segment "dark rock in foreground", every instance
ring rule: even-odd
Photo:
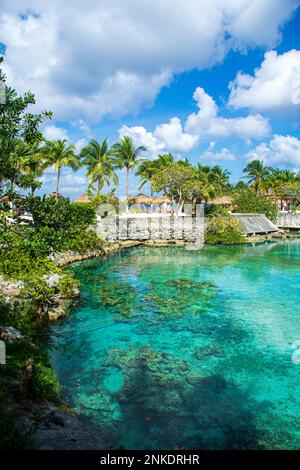
[[[48,414],[38,428],[34,437],[37,449],[46,450],[92,450],[105,449],[106,447],[104,440],[98,432],[77,418],[57,409]]]

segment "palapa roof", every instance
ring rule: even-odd
[[[222,205],[231,205],[233,201],[231,196],[224,196],[220,197],[216,197],[208,201],[209,204]]]
[[[56,192],[54,192],[50,194],[47,196],[51,198],[56,198]],[[58,192],[57,198],[60,199],[65,197],[59,193]]]
[[[80,196],[73,202],[80,203],[88,203],[92,201],[91,197],[86,194],[84,194]]]
[[[151,204],[151,197],[146,195],[142,193],[137,194],[139,195],[133,196],[128,196],[128,202],[130,202],[132,204]]]
[[[139,195],[133,196],[128,196],[128,201],[132,204],[145,204],[158,205],[166,203],[172,203],[173,201],[167,196],[161,196],[151,197],[142,193],[137,194]]]
[[[80,196],[73,202],[80,203],[88,203],[93,201],[93,197],[90,196],[86,194],[84,194]],[[111,202],[116,201],[118,202],[120,200],[114,195],[108,195],[107,197],[109,202],[110,200]]]

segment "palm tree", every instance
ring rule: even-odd
[[[199,196],[197,196],[197,198],[200,202],[203,200],[207,201],[209,197],[214,197],[215,195],[215,189],[213,185],[211,175],[212,175],[212,171],[210,166],[208,165],[202,165],[198,163],[193,169],[195,176],[196,182],[197,180],[200,185],[201,191],[199,191]]]
[[[128,136],[124,136],[121,141],[116,143],[112,148],[113,152],[117,159],[119,168],[126,168],[126,199],[128,199],[129,191],[129,171],[135,168],[138,163],[138,157],[141,152],[147,149],[143,146],[135,147],[132,138]]]
[[[264,165],[263,161],[256,160],[252,160],[243,171],[247,174],[248,181],[250,185],[254,188],[258,195],[263,189],[266,189],[266,182],[267,178],[270,173],[270,168]]]
[[[34,152],[34,147],[31,145],[17,138],[10,140],[7,150],[8,150],[7,155],[7,163],[9,167],[9,192],[13,193],[15,185],[18,185],[23,170],[25,159],[31,158]]]
[[[87,146],[82,149],[80,156],[82,158],[82,162],[87,168],[87,178],[91,184],[97,183],[97,195],[99,195],[105,183],[109,185],[111,179],[116,186],[118,183],[118,178],[115,172],[116,165],[116,161],[113,157],[113,153],[112,149],[109,149],[107,138],[105,138],[101,144],[95,139],[91,140]]]
[[[56,188],[56,200],[58,197],[59,189],[59,185],[62,167],[67,166],[71,167],[75,171],[81,166],[79,158],[74,151],[76,146],[72,145],[68,145],[67,140],[63,139],[64,140],[46,141],[44,146],[42,147],[41,151],[43,155],[43,163],[42,168],[43,170],[51,166],[57,171]]]
[[[228,191],[230,187],[229,179],[230,173],[227,169],[223,170],[222,166],[216,165],[211,168],[211,170],[209,178],[213,185],[215,189],[216,196],[220,196],[224,195],[224,193]]]
[[[139,188],[140,190],[146,183],[150,182],[150,186],[151,198],[153,195],[153,191],[152,184],[151,180],[157,170],[158,170],[157,165],[157,161],[153,160],[145,160],[140,163],[140,164],[135,174],[140,177],[141,181],[141,184]]]
[[[167,166],[171,164],[174,164],[175,162],[174,156],[170,153],[166,154],[159,154],[157,158],[153,161],[156,163],[157,168],[162,169]]]
[[[299,180],[294,172],[284,169],[286,170],[276,168],[271,170],[266,183],[268,187],[276,196],[280,197],[280,205],[282,210],[283,206],[284,197],[292,194],[297,194],[299,191]]]

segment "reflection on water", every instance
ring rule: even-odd
[[[116,447],[121,445],[131,449],[164,449],[168,448],[209,449],[300,448],[300,365],[298,360],[300,333],[300,242],[294,241],[289,243],[268,244],[253,246],[207,247],[200,251],[189,251],[181,247],[150,248],[139,247],[108,257],[104,260],[81,263],[72,268],[82,283],[82,296],[74,306],[69,318],[54,328],[57,348],[53,355],[53,364],[60,378],[65,399],[80,413],[102,431],[109,446]]]

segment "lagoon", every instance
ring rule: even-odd
[[[82,296],[72,307],[69,317],[54,327],[52,361],[63,389],[63,398],[86,420],[101,430],[109,447],[135,449],[298,449],[300,445],[300,365],[297,353],[300,337],[300,240],[267,244],[205,247],[197,251],[189,251],[182,247],[136,247],[101,259],[80,263],[70,268],[81,282]]]

